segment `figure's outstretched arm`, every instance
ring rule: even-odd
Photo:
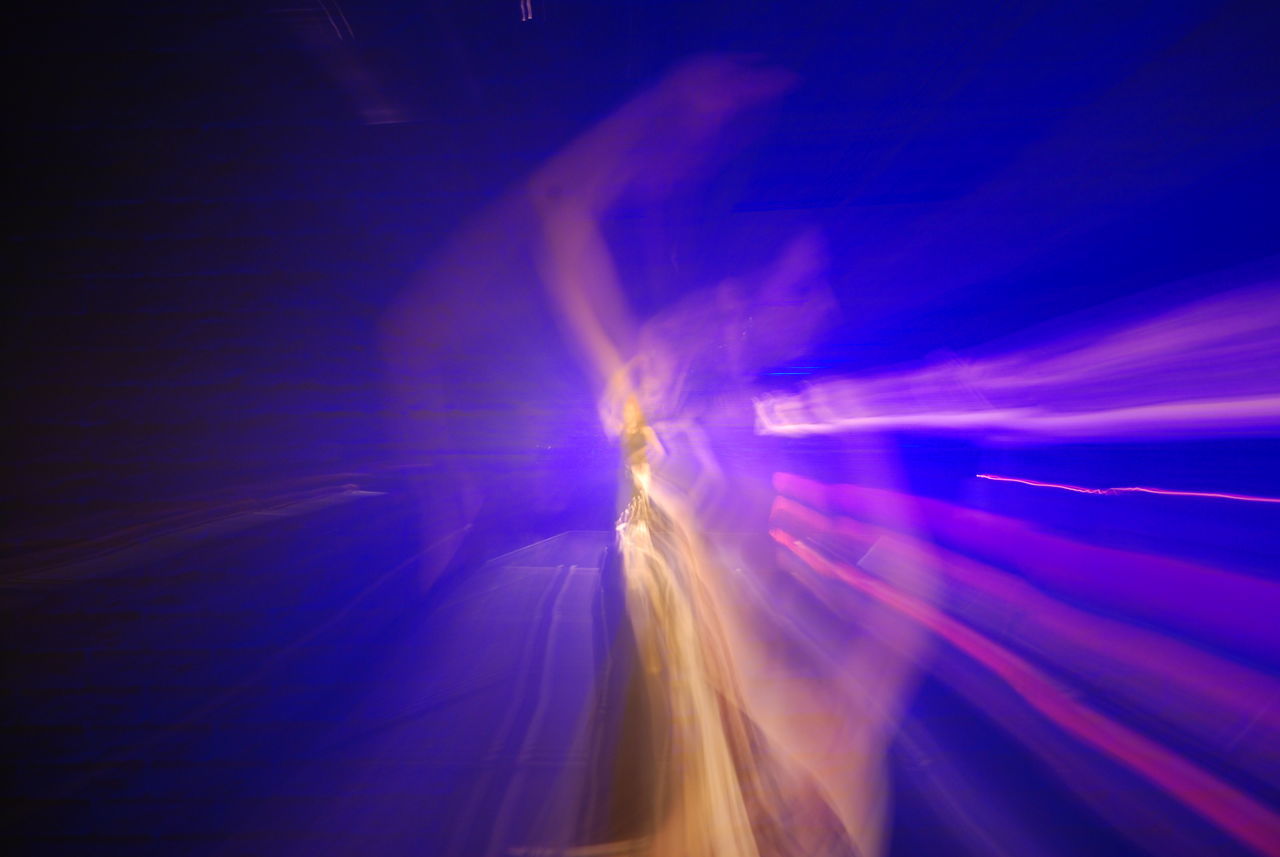
[[[700,163],[728,121],[744,110],[778,96],[791,84],[790,75],[727,56],[696,59],[678,68],[656,86],[644,92],[569,145],[530,177],[526,188],[541,225],[540,272],[551,300],[602,389],[617,382],[636,349],[636,323],[629,312],[618,274],[600,225],[601,217],[628,195],[662,195]]]

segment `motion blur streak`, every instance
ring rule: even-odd
[[[1269,663],[1280,649],[1280,635],[1273,618],[1280,613],[1280,586],[1274,582],[1168,557],[1087,544],[1040,530],[1024,521],[927,498],[912,498],[915,514],[932,541],[995,566],[1017,569],[1029,582],[1061,596],[1158,625],[1227,650],[1246,654]],[[824,485],[787,474],[774,477],[778,492],[814,508],[893,528],[883,511],[885,503],[902,501],[893,492],[850,485]]]
[[[1076,493],[1099,495],[1113,495],[1125,493],[1142,493],[1172,496],[1225,499],[1252,502],[1269,503],[1280,503],[1280,498],[1227,493],[1211,492],[1182,491],[1140,486],[1101,488],[1091,488],[1080,486],[1054,483],[989,474],[979,473],[975,477],[992,481],[1014,483],[1037,487],[1055,488]]]
[[[783,530],[774,530],[774,538],[820,574],[837,579],[898,610],[1000,676],[1039,712],[1069,733],[1129,765],[1156,784],[1245,843],[1266,855],[1280,855],[1280,816],[1204,770],[1140,734],[1073,700],[1032,664],[932,606],[851,565],[828,558]],[[909,563],[920,562],[919,548],[906,539],[894,536],[877,540],[873,549],[884,550]]]
[[[1138,322],[1100,329],[1093,325],[1047,345],[965,360],[953,359],[906,371],[865,378],[822,380],[797,394],[762,397],[756,403],[757,426],[760,433],[786,436],[897,429],[921,429],[968,433],[987,438],[1009,437],[1027,441],[1074,440],[1100,441],[1129,438],[1190,438],[1246,434],[1273,434],[1280,430],[1280,289],[1271,273],[1249,286],[1186,304]]]

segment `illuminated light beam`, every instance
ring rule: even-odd
[[[1280,818],[1271,809],[1169,749],[1068,696],[1051,679],[1025,659],[926,602],[904,592],[857,567],[829,559],[789,533],[775,528],[769,534],[820,575],[838,580],[870,596],[925,627],[1000,678],[1035,709],[1067,733],[1124,764],[1243,843],[1268,857],[1280,857]]]
[[[1128,486],[1105,488],[1094,488],[982,473],[977,473],[977,478],[993,481],[1014,483],[1037,487],[1055,488],[1076,493],[1113,496],[1125,493],[1141,493],[1173,496],[1236,500],[1249,502],[1272,503],[1280,503],[1280,498],[1273,497],[1217,492],[1184,491],[1140,486]]]
[[[1084,326],[1044,344],[965,358],[955,355],[898,371],[821,380],[797,391],[764,395],[755,400],[756,429],[759,434],[789,436],[911,430],[954,432],[1037,444],[1058,439],[1093,441],[1133,437],[1156,438],[1275,434],[1280,421],[1280,276],[1270,268],[1239,275],[1221,274],[1225,283],[1238,282],[1241,276],[1255,284],[1170,308],[1136,321]]]
[[[754,401],[756,432],[763,435],[796,436],[901,430],[941,430],[1029,439],[1060,438],[1084,440],[1123,437],[1192,437],[1269,432],[1280,426],[1280,396],[1272,395],[1145,404],[1088,411],[1057,411],[1031,406],[993,408],[900,410],[895,404],[878,413],[858,401],[857,383],[849,379],[819,383],[794,396],[761,396]]]

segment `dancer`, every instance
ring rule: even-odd
[[[695,375],[729,393],[743,378],[809,344],[833,305],[821,282],[820,241],[806,232],[786,243],[773,264],[753,277],[754,288],[729,282],[689,298],[641,326],[632,321],[599,219],[625,196],[661,191],[686,172],[734,117],[779,95],[791,83],[786,75],[735,59],[715,58],[690,63],[598,125],[535,174],[527,185],[543,233],[539,267],[547,292],[601,392],[601,423],[624,446],[627,502],[618,526],[626,583],[627,610],[636,639],[653,760],[651,829],[631,843],[629,853],[690,857],[879,854],[886,797],[880,762],[922,633],[890,618],[868,622],[882,633],[870,643],[835,654],[841,679],[829,685],[787,671],[797,663],[779,657],[773,649],[788,633],[761,603],[752,604],[706,532],[711,518],[726,514],[700,488],[718,475],[697,418],[710,412],[685,392],[685,381]],[[767,575],[769,563],[756,563],[750,571]]]

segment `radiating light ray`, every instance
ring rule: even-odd
[[[1141,493],[1174,496],[1220,499],[1266,503],[1280,503],[1280,498],[1263,496],[1218,492],[1183,491],[1143,486],[1126,486],[1103,488],[1095,488],[983,473],[977,473],[977,478],[993,481],[1014,483],[1037,487],[1055,488],[1076,493],[1099,495],[1117,495],[1125,493]]]

